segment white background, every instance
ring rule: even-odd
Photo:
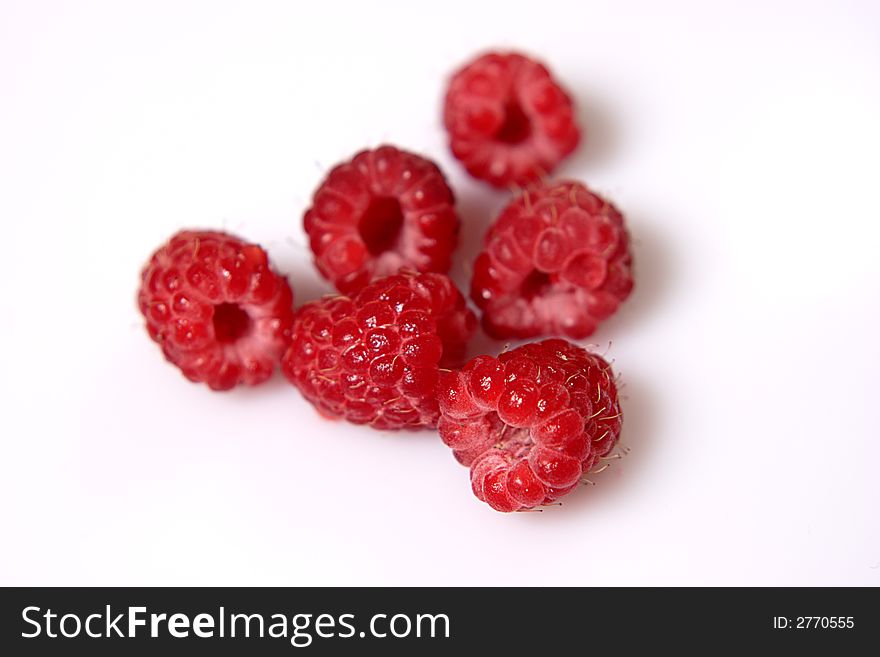
[[[0,584],[384,584],[655,584],[880,585],[880,453],[878,423],[880,344],[880,4],[868,2],[456,2],[428,3],[10,2],[0,3],[0,299],[0,432]],[[181,227],[222,227],[264,244],[295,287],[298,305],[329,290],[311,267],[299,222],[312,192],[328,168],[363,147],[392,142],[437,158],[456,189],[465,227],[457,278],[461,281],[487,223],[508,197],[470,180],[446,150],[439,110],[446,74],[470,55],[489,46],[519,47],[545,59],[575,96],[589,137],[560,173],[585,180],[620,204],[636,241],[637,291],[593,339],[625,378],[624,442],[633,452],[559,507],[533,514],[498,515],[472,497],[467,475],[433,433],[385,434],[321,419],[279,375],[263,388],[218,394],[185,381],[146,337],[134,301],[140,267],[154,248]],[[475,350],[501,349],[482,338]]]

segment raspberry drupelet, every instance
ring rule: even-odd
[[[293,332],[293,340],[282,362],[284,374],[322,414],[381,429],[435,427],[439,415],[436,390],[440,366],[457,366],[463,360],[466,344],[476,329],[476,320],[461,294],[448,277],[441,274],[407,272],[380,279],[363,288],[352,297],[334,296],[306,304],[298,311]]]
[[[611,316],[633,288],[632,265],[628,234],[621,214],[614,206],[579,183],[569,181],[534,185],[526,189],[506,207],[487,233],[483,250],[475,261],[470,296],[483,311],[482,324],[488,334],[498,339],[559,335],[581,340],[593,333],[599,322]]]
[[[571,492],[600,459],[609,454],[618,441],[622,420],[616,385],[610,365],[602,358],[564,340],[550,339],[525,345],[495,357],[479,356],[471,360],[461,370],[442,373],[438,389],[441,413],[438,427],[441,437],[462,464],[470,468],[472,488],[476,496],[498,511],[509,512],[547,504]]]
[[[227,390],[239,384],[256,385],[269,378],[290,340],[293,321],[293,294],[285,278],[272,271],[265,250],[226,233],[207,231],[181,231],[154,253],[142,272],[138,301],[150,337],[160,345],[167,360],[176,365],[190,381],[205,383],[214,390]]]
[[[439,168],[427,158],[386,145],[359,153],[350,161],[334,167],[314,194],[312,206],[305,212],[304,225],[318,270],[343,293],[355,292],[373,279],[406,270],[447,273],[458,235],[459,220],[454,208],[454,196]]]
[[[444,119],[452,152],[473,176],[487,181],[495,187],[521,186],[550,174],[561,160],[575,149],[580,139],[580,131],[575,120],[573,103],[568,93],[557,83],[544,65],[521,54],[491,52],[478,57],[457,71],[451,79],[445,98]]]

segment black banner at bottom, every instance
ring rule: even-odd
[[[602,649],[628,652],[648,646],[698,649],[733,648],[844,649],[877,644],[880,607],[877,589],[863,588],[614,588],[32,588],[7,588],[0,591],[0,653],[8,655],[54,655],[76,651],[91,655],[291,654],[304,651],[311,654],[355,654],[365,650],[385,654],[447,654],[454,649],[482,647],[511,654],[562,652],[578,646],[586,652]]]

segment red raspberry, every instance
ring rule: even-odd
[[[483,251],[475,261],[471,297],[483,311],[483,327],[494,338],[525,338],[543,335],[561,334],[578,340],[593,333],[598,322],[610,316],[633,289],[629,240],[622,216],[615,207],[576,181],[537,185],[527,189],[506,207],[486,235]]]
[[[608,363],[599,356],[561,339],[549,339],[502,353],[499,357],[479,356],[468,362],[462,370],[442,373],[438,389],[441,413],[439,432],[444,442],[453,449],[457,459],[470,468],[474,494],[498,511],[509,512],[549,503],[572,491],[602,456],[608,455],[618,440],[622,419],[614,377]]]
[[[352,298],[337,296],[306,304],[298,312],[294,326],[292,342],[282,362],[282,370],[288,378],[319,411],[331,417],[340,416],[355,424],[368,424],[378,429],[416,428],[436,425],[438,414],[436,391],[439,365],[455,365],[461,362],[467,342],[475,331],[476,319],[465,303],[465,299],[447,276],[440,274],[406,272],[378,280],[363,288]]]
[[[154,253],[142,272],[138,302],[151,338],[160,345],[167,359],[178,367],[190,381],[207,383],[214,390],[227,390],[239,384],[256,385],[268,379],[290,340],[293,317],[293,295],[286,279],[271,270],[266,253],[262,248],[225,233],[206,231],[181,231]]]
[[[561,160],[574,150],[580,140],[580,131],[575,121],[573,104],[569,95],[554,79],[544,65],[518,53],[487,53],[470,62],[453,75],[445,99],[444,121],[449,134],[452,152],[473,176],[486,180],[496,187],[525,184],[548,175]]]
[[[374,150],[360,152],[350,161],[334,167],[315,193],[312,206],[304,215],[304,225],[318,270],[343,293],[355,292],[373,279],[408,269],[420,272],[447,272],[457,239],[459,220],[454,208],[454,197],[440,169],[430,160],[391,146],[382,146]]]

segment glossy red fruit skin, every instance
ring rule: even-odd
[[[582,339],[592,334],[600,322],[613,314],[633,289],[632,257],[623,217],[616,207],[578,182],[561,181],[537,184],[527,188],[506,206],[485,236],[483,249],[475,261],[470,293],[473,300],[482,311],[482,324],[488,334],[497,339],[522,339],[548,335],[561,335],[574,339]]]
[[[549,175],[561,161],[575,149],[582,137],[576,121],[574,106],[570,96],[542,63],[516,52],[488,52],[467,63],[452,76],[445,96],[444,119],[452,152],[474,177],[485,180],[495,187],[521,186]]]
[[[214,390],[227,390],[239,385],[255,385],[268,380],[290,340],[293,321],[293,293],[286,279],[271,269],[266,252],[260,247],[223,232],[187,230],[178,233],[154,253],[142,271],[137,301],[150,337],[159,344],[167,360],[177,366],[190,381],[204,383]]]
[[[622,424],[622,416],[615,379],[610,366],[603,358],[565,340],[550,339],[528,344],[495,357],[481,356],[470,360],[461,370],[442,372],[438,389],[441,415],[438,426],[441,439],[452,448],[458,461],[470,468],[472,489],[476,497],[498,511],[512,512],[549,503],[571,492],[601,458],[607,456],[618,442]]]
[[[293,340],[281,363],[284,374],[322,414],[385,430],[435,427],[439,414],[436,389],[440,368],[461,364],[467,343],[476,329],[476,319],[462,295],[447,276],[440,274],[406,272],[374,281],[352,297],[334,296],[306,304],[298,311],[293,331]]]
[[[459,220],[454,207],[454,195],[437,165],[424,157],[387,145],[358,153],[349,161],[335,166],[315,192],[311,206],[304,214],[304,226],[318,271],[343,293],[353,293],[374,279],[406,270],[444,273],[448,271],[459,230]]]

